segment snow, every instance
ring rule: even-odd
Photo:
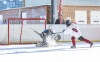
[[[81,42],[77,43],[77,48],[73,49],[70,48],[71,44],[72,43],[68,42],[66,43],[62,43],[61,45],[54,47],[36,47],[35,44],[21,45],[0,45],[0,62],[100,62],[100,56],[99,58],[100,54],[100,42],[95,42],[93,47],[91,48],[89,48],[89,44],[88,44]]]

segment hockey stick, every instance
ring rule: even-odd
[[[64,31],[53,33],[54,34],[62,33],[66,30],[62,30]]]
[[[32,28],[31,28],[35,33],[39,34],[41,33],[39,33]]]
[[[33,31],[39,35],[40,35],[41,38],[43,38],[42,33],[39,33],[32,28],[31,28]]]

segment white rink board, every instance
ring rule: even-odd
[[[100,25],[79,25],[79,27],[82,33],[83,37],[84,37],[91,40],[100,40]],[[42,40],[41,37],[34,32],[33,32],[29,26],[24,27],[25,29],[24,28],[22,35],[23,33],[22,37],[23,35],[22,40],[23,41],[32,40],[32,38],[35,38],[37,40]],[[5,41],[7,41],[7,34],[8,36],[7,31],[8,33],[7,29],[7,25],[6,24],[4,25],[0,25],[0,33],[3,35],[0,35],[0,42]],[[19,25],[13,25],[16,27],[14,29],[16,30],[11,30],[10,33],[12,33],[10,36],[12,37],[9,38],[12,38],[12,39],[10,39],[10,41],[14,38],[13,37],[12,35],[14,35],[14,36],[17,42],[19,39],[20,33],[20,29]],[[66,26],[62,24],[62,25],[55,24],[57,25],[52,25],[56,32],[59,32],[63,30],[64,29],[66,29]],[[69,35],[65,35],[62,33],[60,34],[62,38],[61,37],[61,41],[66,40],[70,40],[70,36]],[[41,33],[44,29],[43,30],[43,25],[38,25],[37,27],[36,25],[34,29],[39,32]],[[12,32],[14,31],[15,33],[14,34]],[[28,29],[25,28],[29,27],[28,28]],[[28,34],[25,33],[26,31],[27,33]],[[49,26],[48,24],[47,27]],[[32,28],[32,25],[31,26]]]

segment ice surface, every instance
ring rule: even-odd
[[[70,48],[71,44],[70,42],[68,43],[63,43],[59,46],[53,47],[36,47],[35,44],[23,45],[8,45],[0,46],[0,62],[100,62],[100,42],[98,42],[94,43],[94,47],[93,48],[89,48],[89,44],[83,43],[84,42],[77,43],[77,47],[76,49],[72,49]]]

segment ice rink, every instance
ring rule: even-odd
[[[23,45],[0,45],[0,62],[100,62],[100,42],[95,42],[93,47],[91,48],[89,48],[89,44],[82,42],[78,42],[77,44],[77,48],[75,49],[71,49],[70,46],[73,45],[69,42],[65,43],[63,43],[60,45],[56,47],[35,47],[35,44]]]

